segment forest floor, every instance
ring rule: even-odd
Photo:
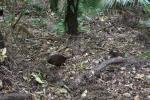
[[[32,94],[35,100],[150,100],[150,59],[147,57],[142,57],[142,53],[150,48],[150,43],[149,39],[144,32],[137,29],[132,28],[118,22],[117,20],[119,16],[105,17],[98,17],[98,16],[89,21],[84,20],[83,27],[86,32],[81,32],[81,34],[74,39],[70,40],[67,35],[61,36],[55,34],[48,31],[43,31],[44,29],[47,30],[47,25],[41,26],[28,26],[28,30],[31,32],[32,36],[30,37],[22,36],[22,34],[18,34],[17,38],[15,43],[7,43],[7,54],[9,59],[4,66],[0,67],[0,80],[7,83],[0,85],[3,87],[2,85],[10,85],[9,92],[17,93],[21,93]],[[130,58],[130,60],[126,62],[120,62],[113,64],[109,64],[105,66],[105,70],[100,71],[97,76],[90,76],[86,79],[78,79],[83,73],[88,72],[90,73],[94,68],[98,68],[100,64],[116,57]],[[64,65],[58,68],[54,66],[47,63],[47,59],[50,54],[54,54],[58,53],[68,57],[73,56],[69,58]],[[30,23],[30,19],[26,18],[24,23]],[[3,88],[0,92],[4,91],[8,88]],[[4,78],[7,79],[9,80],[4,80]]]

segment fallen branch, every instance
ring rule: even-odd
[[[12,93],[8,94],[0,95],[0,100],[32,100],[32,95],[26,94]]]
[[[132,58],[126,58],[118,57],[114,57],[116,58],[112,58],[101,63],[98,67],[93,69],[95,72],[104,70],[104,68],[105,70],[107,66],[111,64],[115,64],[124,63],[128,61],[128,60]]]
[[[79,84],[83,84],[90,80],[92,80],[93,76],[99,75],[101,71],[103,71],[107,68],[105,67],[110,67],[108,65],[114,64],[127,63],[133,64],[138,63],[144,60],[139,60],[134,58],[134,57],[125,58],[121,57],[114,57],[116,58],[112,58],[108,60],[106,60],[103,62],[97,67],[92,68],[92,69],[87,71],[80,75],[78,75],[74,82],[75,82],[75,87],[79,85]]]

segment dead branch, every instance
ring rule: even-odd
[[[32,95],[26,94],[12,93],[8,94],[0,95],[0,100],[32,100]]]
[[[116,58],[112,58],[107,60],[103,62],[96,68],[94,68],[94,70],[95,72],[104,70],[104,68],[105,70],[107,66],[111,64],[116,64],[123,63],[127,62],[129,58],[115,57]]]
[[[114,64],[127,63],[125,62],[133,64],[131,63],[137,63],[142,61],[144,60],[139,60],[132,57],[126,58],[120,57],[116,57],[114,58],[113,58],[106,60],[103,62],[97,67],[92,68],[92,69],[87,71],[80,75],[78,75],[74,82],[75,83],[75,87],[79,85],[80,84],[84,84],[85,81],[85,84],[87,80],[92,80],[93,76],[99,75],[101,71],[103,71],[107,68],[105,67],[110,67],[108,65]]]

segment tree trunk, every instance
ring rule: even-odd
[[[55,12],[57,12],[58,8],[58,0],[50,0],[50,9]]]
[[[77,21],[78,13],[78,8],[79,0],[67,0],[67,8],[65,14],[65,29],[66,33],[67,33],[71,35],[78,35],[79,34],[78,31],[78,19]]]
[[[4,39],[2,33],[0,33],[0,49],[1,49],[5,48]]]

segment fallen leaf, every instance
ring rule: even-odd
[[[144,76],[146,75],[142,74],[136,74],[135,78],[138,79],[144,79]]]
[[[134,98],[134,100],[140,100],[140,96],[138,95],[137,94]]]
[[[39,77],[40,76],[34,73],[30,74],[33,76],[38,83],[43,84],[45,82]]]
[[[81,97],[86,97],[87,96],[87,92],[89,91],[86,90],[82,92],[84,93],[81,94]]]
[[[124,93],[123,96],[127,97],[131,97],[131,94],[129,93]]]

